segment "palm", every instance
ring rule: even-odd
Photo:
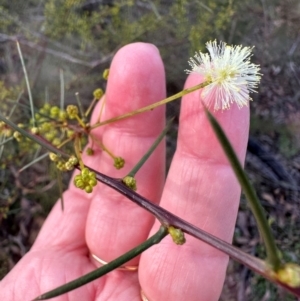
[[[106,186],[99,184],[91,195],[84,194],[71,184],[69,190],[64,194],[65,212],[61,212],[59,202],[55,207],[46,221],[32,249],[0,284],[0,300],[23,301],[31,300],[41,294],[96,269],[89,257],[89,251],[108,262],[144,241],[157,226],[152,216]],[[153,202],[160,202],[161,206],[203,229],[230,242],[232,236],[240,191],[234,176],[222,151],[206,119],[199,101],[199,91],[185,97],[182,105],[177,149],[165,186],[164,181],[165,150],[163,143],[158,147],[137,175],[138,192]],[[55,299],[59,301],[84,300],[88,301],[113,300],[141,300],[140,293],[141,286],[151,301],[164,300],[217,300],[221,290],[227,263],[227,257],[203,243],[189,237],[186,244],[180,247],[173,244],[170,238],[166,238],[158,245],[145,252],[141,258],[133,259],[128,265],[139,265],[139,272],[114,271],[104,277]],[[156,48],[147,44],[138,43],[124,47],[115,57],[111,67],[106,96],[106,106],[103,119],[107,119],[149,104],[164,98],[165,94],[164,72],[162,63]],[[164,127],[164,108],[160,107],[152,111],[95,130],[94,134],[101,137],[104,144],[117,155],[124,157],[126,161],[125,170],[117,171],[113,169],[111,158],[105,153],[98,150],[93,157],[84,156],[86,165],[97,169],[106,174],[120,178],[128,172],[145,152]],[[242,162],[244,159],[248,128],[248,109],[233,109],[216,115],[232,142]],[[201,79],[196,75],[190,75],[187,86],[198,84]],[[97,119],[97,107],[92,122]]]

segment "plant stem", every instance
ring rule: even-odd
[[[102,122],[99,122],[91,126],[91,130],[92,129],[114,122],[124,119],[128,118],[135,115],[151,110],[157,107],[170,102],[183,96],[199,89],[203,88],[211,83],[209,82],[204,82],[202,83],[197,85],[183,90],[167,98],[152,104],[136,110],[110,119],[106,120]]]
[[[64,107],[65,95],[65,89],[64,74],[63,69],[60,69],[60,108],[63,112]]]
[[[63,294],[80,287],[102,276],[123,265],[127,262],[133,258],[137,256],[155,244],[157,244],[169,233],[165,227],[161,226],[157,233],[152,236],[144,242],[138,246],[126,253],[114,260],[82,277],[79,278],[59,287],[40,296],[32,300],[33,301],[42,300],[46,300]]]
[[[43,147],[44,147],[49,151],[54,153],[59,154],[65,157],[69,158],[70,156],[65,153],[51,144],[51,143],[43,138],[43,137],[30,133],[23,129],[17,126],[16,124],[5,117],[0,113],[0,120],[2,121],[12,128],[20,133],[24,136],[32,140]]]
[[[26,83],[27,89],[30,105],[32,117],[33,126],[35,127],[36,126],[35,122],[34,109],[33,100],[28,76],[25,64],[22,53],[20,46],[18,41],[16,42],[18,51],[22,66]]]
[[[211,113],[206,109],[205,109],[208,119],[219,141],[222,146],[240,184],[250,205],[250,207],[254,215],[258,225],[259,230],[262,236],[265,243],[267,254],[267,260],[270,265],[275,272],[282,266],[275,240],[270,228],[268,222],[264,213],[264,210],[259,200],[258,199],[254,189],[241,165],[233,148],[221,127],[217,121]]]

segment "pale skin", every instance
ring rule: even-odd
[[[72,181],[69,188],[64,194],[65,208],[63,213],[59,201],[46,220],[40,233],[32,248],[8,275],[0,282],[0,300],[19,301],[29,301],[43,293],[94,270],[96,264],[90,259],[89,251],[106,261],[110,261],[143,241],[158,229],[159,223],[150,214],[106,186],[99,184],[92,194],[87,194],[73,186]],[[240,189],[227,160],[205,116],[200,99],[199,90],[185,96],[182,100],[177,148],[167,179],[165,181],[165,147],[163,143],[159,146],[136,176],[138,188],[138,193],[191,223],[231,243],[239,203]],[[139,265],[138,272],[114,271],[102,278],[64,295],[51,299],[57,301],[141,300],[141,287],[150,301],[178,301],[182,300],[197,301],[213,301],[219,298],[224,280],[228,257],[204,243],[186,235],[187,242],[182,246],[175,245],[170,237],[166,237],[160,244],[152,247],[139,258],[133,259],[127,265]],[[165,98],[165,77],[163,64],[158,51],[152,44],[136,43],[125,46],[116,54],[111,66],[106,93],[106,104],[101,121],[117,116]],[[114,154],[122,157],[127,161],[125,167],[119,171],[114,169],[112,159],[98,148],[93,156],[84,155],[85,164],[110,176],[123,177],[143,155],[162,130],[165,123],[165,107],[160,107],[151,111],[97,129],[93,131]],[[238,109],[234,104],[230,110],[214,113],[233,145],[241,161],[244,162],[249,126],[249,108]],[[190,74],[185,86],[190,87],[204,81],[198,74]],[[100,109],[99,104],[94,111],[91,123],[96,123]]]

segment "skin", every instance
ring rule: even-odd
[[[21,301],[28,301],[45,292],[83,275],[95,269],[95,263],[89,258],[89,250],[104,260],[109,261],[139,244],[158,229],[159,223],[148,213],[114,191],[101,184],[97,186],[92,194],[87,194],[73,186],[72,181],[69,188],[64,194],[65,210],[61,211],[59,201],[54,207],[44,224],[36,241],[31,249],[16,266],[0,283],[0,300]],[[189,222],[229,242],[232,238],[240,196],[240,189],[226,158],[205,116],[200,99],[200,90],[183,97],[181,108],[177,149],[168,176],[165,182],[165,147],[162,142],[136,177],[139,193]],[[141,300],[140,291],[141,287],[150,301],[170,300],[209,301],[218,300],[224,280],[228,257],[204,243],[186,235],[187,241],[183,246],[176,246],[168,236],[159,244],[149,249],[139,258],[133,259],[128,265],[140,264],[138,272],[114,271],[106,276],[67,294],[51,299],[57,301]],[[152,44],[136,43],[123,47],[115,56],[111,66],[106,93],[106,105],[101,121],[122,114],[165,98],[165,77],[163,64],[158,51]],[[83,155],[86,164],[110,176],[121,177],[125,175],[145,152],[164,127],[165,107],[159,107],[149,112],[96,129],[93,133],[116,155],[125,158],[126,164],[122,170],[114,170],[112,159],[106,153],[96,149],[94,156]],[[249,120],[249,111],[247,107],[240,109],[233,105],[230,110],[214,113],[233,145],[241,161],[244,161],[248,136]],[[184,87],[196,85],[203,80],[198,74],[190,74]],[[96,123],[100,109],[99,104],[93,112],[92,123]]]

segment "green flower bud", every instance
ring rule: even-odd
[[[74,105],[68,105],[66,109],[66,111],[68,115],[69,118],[72,119],[76,118],[77,115],[78,117],[78,107]]]
[[[59,158],[59,156],[57,154],[53,153],[49,153],[49,157],[51,161],[56,162],[58,162]]]
[[[127,176],[123,178],[122,181],[125,185],[135,191],[137,190],[136,182],[135,178],[130,176]]]
[[[85,185],[83,181],[79,179],[80,180],[74,181],[74,183],[77,188],[84,189]]]
[[[94,90],[93,94],[94,98],[98,99],[99,100],[103,95],[104,94],[102,89],[98,88],[99,89]]]
[[[52,108],[51,106],[50,113],[50,117],[53,118],[57,118],[59,114],[60,110],[59,107],[55,106],[53,106]]]
[[[84,167],[81,171],[81,175],[84,176],[82,175],[87,176],[88,176],[89,172],[90,172],[88,168]]]
[[[50,131],[51,129],[51,123],[47,122],[42,123],[39,127],[39,131],[42,133],[45,133]]]
[[[74,169],[74,165],[68,161],[65,163],[65,168],[69,171],[73,170]]]
[[[52,131],[45,134],[45,139],[51,142],[55,137],[56,136],[55,133],[53,133]]]
[[[52,144],[55,146],[57,146],[61,144],[61,140],[59,138],[55,138],[52,140]]]
[[[51,107],[49,103],[45,103],[43,106],[43,109],[47,111],[50,111]]]
[[[184,234],[184,232],[182,232],[182,230],[175,228],[172,226],[171,225],[168,229],[168,231],[172,238],[174,243],[178,245],[181,245],[185,243],[186,241]]]
[[[68,161],[69,163],[70,161],[70,164],[74,165],[73,166],[77,164],[78,164],[78,160],[75,156],[71,156]]]
[[[69,138],[73,136],[74,135],[74,131],[69,129],[68,129],[66,133],[67,133],[67,137]]]
[[[109,69],[105,69],[103,73],[103,79],[107,80],[109,75]]]
[[[86,193],[90,193],[94,190],[93,189],[92,187],[88,185],[88,187],[87,185],[84,189]]]
[[[61,121],[65,121],[67,119],[68,115],[66,111],[62,111],[62,109],[59,113],[58,119]]]
[[[94,153],[93,149],[89,147],[89,149],[88,147],[86,151],[87,155],[92,156]]]
[[[59,163],[58,161],[56,165],[57,167],[60,171],[67,171],[65,164],[63,161],[59,161]]]
[[[20,132],[16,131],[13,133],[13,137],[19,142],[22,140],[22,136]]]
[[[89,185],[93,187],[97,185],[97,180],[95,179],[90,179],[88,183]]]
[[[276,276],[279,281],[293,288],[298,288],[300,285],[300,268],[297,264],[291,263],[287,263],[281,268],[277,271]]]
[[[31,129],[31,133],[37,135],[35,134],[39,134],[39,130],[38,127],[32,127]]]
[[[125,162],[125,160],[123,158],[119,157],[115,157],[114,160],[114,167],[115,165],[116,169],[120,169],[124,166]]]
[[[92,178],[96,178],[96,174],[94,172],[90,171],[89,172],[89,177]]]

